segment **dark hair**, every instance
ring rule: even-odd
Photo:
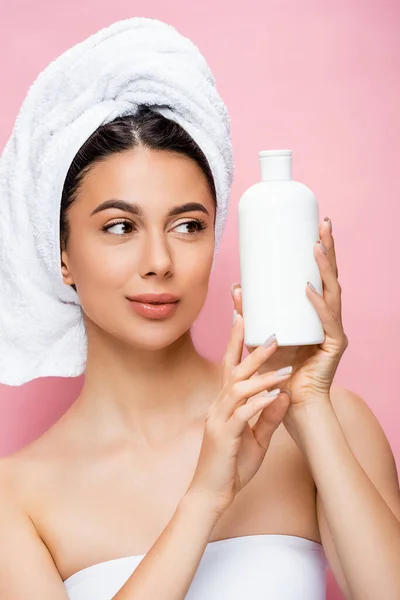
[[[216,204],[216,192],[213,176],[208,162],[204,154],[197,144],[180,125],[156,112],[147,106],[141,105],[135,115],[121,116],[108,123],[97,128],[95,132],[89,137],[76,154],[68,170],[62,191],[60,213],[60,242],[61,250],[66,249],[70,232],[68,218],[68,211],[75,200],[80,186],[84,177],[93,165],[110,155],[140,146],[156,150],[167,150],[184,154],[197,162],[207,178],[208,186]],[[76,287],[72,286],[76,292]]]

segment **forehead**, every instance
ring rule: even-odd
[[[153,150],[146,148],[139,147],[134,149],[112,154],[93,165],[82,181],[81,190],[83,194],[99,201],[112,196],[124,197],[138,203],[149,203],[153,199],[168,203],[182,200],[183,195],[186,199],[201,196],[203,202],[212,201],[208,187],[206,176],[197,162],[185,155],[165,150]]]

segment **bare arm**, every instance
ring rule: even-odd
[[[200,495],[187,493],[180,502],[172,518],[167,526],[124,585],[113,598],[113,600],[150,600],[156,598],[163,598],[163,600],[184,600],[196,572],[212,531],[219,518],[219,516],[208,499],[200,497]]]
[[[352,452],[369,478],[394,514],[400,520],[400,494],[396,463],[390,445],[380,424],[371,410],[361,397],[347,389],[337,387],[335,392],[332,396],[332,404],[344,434]],[[323,504],[317,493],[317,510],[320,533],[327,557],[334,575],[346,599],[351,600],[352,596],[341,565],[339,556],[332,538],[325,515]],[[368,530],[362,532],[361,540],[365,542],[365,547],[370,547],[372,552],[374,552],[368,541]],[[367,568],[360,557],[358,569],[362,571]],[[382,584],[382,595],[384,589]]]
[[[352,409],[343,402],[340,413],[342,426],[331,403],[321,401],[300,410],[292,422],[294,438],[307,459],[318,491],[317,503],[321,537],[333,571],[347,600],[374,600],[381,598],[397,600],[400,596],[400,497],[395,466],[387,447],[382,454],[383,439],[372,419],[364,411],[357,410],[358,421],[357,426],[361,429],[368,427],[368,435],[358,442],[355,427],[350,433],[349,420],[343,413]],[[347,394],[345,401],[351,402],[351,395]],[[358,461],[357,454],[361,458],[363,465]]]
[[[47,547],[41,539],[31,519],[17,501],[12,492],[11,481],[7,460],[3,458],[0,462],[0,594],[1,600],[41,600],[45,598],[49,600],[68,600],[67,594],[63,582]]]

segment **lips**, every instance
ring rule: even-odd
[[[146,303],[135,300],[130,300],[130,307],[138,314],[144,317],[151,319],[163,319],[172,315],[176,312],[179,302],[179,301],[157,304],[153,302],[152,303],[146,302]]]
[[[142,294],[127,298],[132,301],[137,302],[148,304],[168,304],[177,302],[180,299],[176,296],[168,293],[145,293],[147,294]]]

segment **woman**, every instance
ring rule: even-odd
[[[315,254],[325,289],[323,298],[305,285],[306,294],[321,318],[326,334],[325,343],[318,347],[278,348],[273,335],[241,361],[243,345],[240,286],[234,286],[233,304],[237,314],[222,365],[201,357],[192,342],[190,328],[205,302],[213,256],[216,201],[213,177],[205,156],[185,130],[145,106],[134,116],[124,116],[98,128],[81,147],[66,176],[61,201],[60,228],[61,271],[64,283],[73,287],[79,296],[88,339],[85,379],[80,395],[60,420],[37,440],[1,461],[0,514],[0,591],[2,600],[29,599],[178,599],[241,598],[285,600],[322,600],[325,596],[325,554],[346,599],[392,599],[400,597],[400,501],[395,463],[384,433],[366,404],[354,393],[331,384],[347,342],[341,319],[341,297],[330,219],[323,221]],[[176,303],[159,309],[134,301],[133,296],[167,292]]]

